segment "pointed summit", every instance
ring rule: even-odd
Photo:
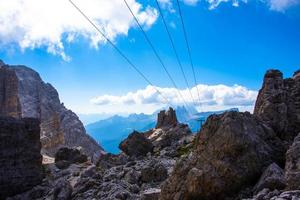
[[[158,113],[157,124],[156,123],[156,128],[160,128],[168,126],[173,126],[178,124],[178,119],[177,121],[176,113],[174,109],[170,107],[168,111],[163,110]]]

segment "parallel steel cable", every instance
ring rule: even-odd
[[[201,106],[200,94],[199,92],[198,85],[195,73],[194,65],[192,59],[190,46],[188,40],[185,26],[183,18],[181,9],[180,5],[179,0],[176,0],[178,6],[179,16],[180,14],[181,23],[184,35],[186,45],[189,57],[190,63],[192,68],[193,76],[195,84],[197,91],[199,102],[199,106]]]
[[[166,73],[171,81],[173,85],[176,89],[179,96],[183,101],[184,105],[185,103],[186,110],[188,110],[188,107],[186,102],[180,91],[171,75],[170,74],[161,58],[155,48],[148,36],[139,22],[137,18],[130,7],[126,0],[123,0],[127,7],[134,19],[138,26],[142,32],[146,40],[150,46],[154,53],[157,58],[161,64]],[[189,111],[188,111],[188,112],[192,113]]]
[[[105,35],[103,31],[102,31],[91,21],[87,15],[85,15],[83,11],[71,0],[68,1],[77,9],[77,10],[98,32],[103,37],[107,40],[119,54],[123,57],[136,72],[149,84],[155,89],[157,93],[161,95],[162,98],[166,100],[167,104],[168,104],[172,107],[173,107],[172,103],[159,91],[145,75],[134,65],[131,61],[116,45]]]
[[[160,14],[161,15],[164,26],[169,38],[173,50],[179,66],[187,87],[192,100],[195,106],[196,106],[196,104],[190,89],[190,87],[185,74],[183,68],[183,67],[178,54],[172,37],[166,22],[162,11],[160,6],[158,0],[155,0]]]

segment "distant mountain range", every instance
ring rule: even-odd
[[[117,115],[104,119],[98,121],[87,125],[85,127],[88,133],[97,141],[98,141],[105,150],[105,151],[113,153],[119,153],[118,144],[124,139],[134,130],[141,131],[145,131],[151,129],[155,127],[158,110],[152,114],[147,115],[142,113],[140,114],[131,114],[126,117]],[[183,107],[178,107],[175,109],[178,121],[188,124],[191,129],[195,134],[200,128],[200,120],[206,120],[210,115],[215,114],[220,114],[226,111],[233,110],[238,111],[238,109],[234,108],[227,110],[208,112],[198,112],[193,107],[189,108],[190,113]]]

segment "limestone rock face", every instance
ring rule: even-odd
[[[129,135],[127,139],[126,139],[120,143],[119,148],[125,153],[130,156],[136,156],[134,157],[142,156],[146,156],[147,154],[148,153],[153,151],[153,146],[150,140],[148,139],[142,134],[136,131],[135,131]]]
[[[38,118],[41,122],[41,132],[42,152],[48,154],[53,155],[61,146],[76,147],[81,146],[86,153],[90,156],[101,153],[102,149],[91,137],[87,135],[83,125],[75,113],[68,109],[60,102],[58,93],[53,86],[48,83],[43,82],[38,73],[27,67],[23,66],[14,66],[2,65],[0,68],[0,115],[9,116],[20,118],[25,117]]]
[[[30,189],[41,182],[43,177],[42,170],[42,157],[40,153],[41,146],[40,139],[40,132],[39,121],[35,119],[23,118],[25,119],[16,119],[8,117],[0,117],[0,199],[5,199],[6,197],[14,195]]]
[[[292,142],[294,137],[300,132],[300,75],[299,71],[295,72],[293,77],[291,78],[284,79],[282,73],[278,70],[269,70],[265,75],[263,84],[262,88],[259,92],[255,107],[254,114],[270,125],[281,139]]]
[[[176,200],[183,199],[224,199],[233,195],[242,189],[256,182],[259,178],[263,170],[274,161],[282,162],[284,154],[284,149],[280,141],[272,129],[260,122],[260,120],[248,113],[228,112],[221,115],[214,115],[209,117],[202,130],[197,136],[194,149],[188,156],[184,158],[175,165],[173,173],[166,181],[162,187],[161,199],[172,199]]]
[[[0,116],[6,116],[17,117],[21,116],[21,107],[19,99],[17,95],[16,95],[18,91],[18,79],[14,71],[2,65],[1,67],[0,65]]]
[[[295,190],[300,190],[300,132],[297,137],[295,139],[292,145],[289,149],[286,154],[285,177],[286,177],[288,189]]]
[[[175,110],[172,109],[174,108],[169,108],[169,110],[167,111],[163,110],[158,114],[157,125],[156,123],[156,128],[158,128],[173,126],[177,125],[178,123]]]

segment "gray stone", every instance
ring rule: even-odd
[[[67,180],[63,179],[59,180],[55,186],[53,193],[53,200],[70,200],[71,198],[72,192],[72,188],[70,184]]]
[[[41,145],[40,140],[40,134],[39,121],[35,119],[17,119],[4,117],[0,117],[0,199],[4,199],[7,197],[23,192],[32,188],[41,182],[43,177],[42,168],[42,157],[40,153]]]
[[[257,193],[262,190],[266,188],[267,188],[270,190],[276,190],[274,189],[280,190],[284,189],[286,185],[284,176],[284,172],[276,163],[272,163],[264,172],[261,177],[259,181],[254,188],[254,193]]]
[[[176,200],[183,199],[224,199],[236,194],[242,189],[251,185],[254,181],[258,180],[264,169],[269,165],[275,161],[280,162],[284,159],[284,149],[282,144],[272,129],[267,126],[258,119],[249,113],[228,112],[221,115],[216,115],[210,116],[195,140],[195,146],[189,156],[183,158],[175,165],[174,170],[170,177],[165,181],[162,187],[161,199],[172,199]]]
[[[300,190],[300,132],[296,138],[295,138],[293,143],[288,150],[286,154],[286,155],[285,176],[287,181],[287,185],[288,189],[293,190]]]

